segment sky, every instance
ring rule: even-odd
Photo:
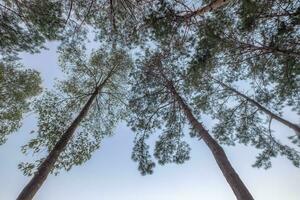
[[[157,166],[152,175],[142,176],[137,169],[137,164],[131,160],[134,133],[122,122],[115,130],[115,135],[104,140],[100,149],[93,155],[91,159],[82,165],[74,167],[70,172],[61,172],[58,176],[50,175],[36,195],[34,200],[163,200],[235,200],[234,195],[217,165],[211,153],[203,142],[193,138],[187,138],[192,148],[191,159],[182,165],[171,164],[163,166]],[[253,147],[238,146],[232,147],[223,146],[227,155],[232,164],[256,200],[300,200],[300,170],[292,165],[288,160],[279,157],[273,160],[273,166],[270,170],[259,169],[251,167],[258,152]],[[18,163],[32,157],[34,155],[23,155],[19,148],[31,139],[30,131],[35,129],[36,123],[34,114],[25,114],[23,125],[19,131],[10,135],[7,142],[0,147],[0,200],[14,200],[30,179],[22,174],[17,167]],[[39,54],[32,55],[28,54],[22,54],[22,63],[41,72],[44,87],[51,88],[55,78],[63,77],[58,65],[56,52],[57,42],[47,43],[48,50],[44,50]],[[273,120],[272,127],[277,135],[282,139],[294,132]],[[299,117],[287,110],[283,116],[294,123],[299,122]],[[205,125],[210,126],[210,121],[204,121]]]

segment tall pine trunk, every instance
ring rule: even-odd
[[[33,177],[28,184],[24,187],[22,191],[19,195],[17,199],[18,200],[31,200],[42,185],[53,168],[59,156],[63,151],[64,150],[74,134],[81,121],[84,119],[93,103],[96,97],[99,93],[110,77],[112,73],[110,73],[102,83],[98,86],[97,86],[92,94],[80,112],[59,140],[46,158],[39,167],[37,171],[34,175]]]
[[[223,149],[210,135],[206,129],[202,125],[195,117],[192,112],[190,108],[178,93],[175,88],[172,82],[164,77],[167,84],[166,86],[176,101],[180,106],[183,112],[186,116],[189,122],[195,130],[204,141],[207,145],[211,151],[217,163],[223,174],[233,191],[235,195],[238,200],[254,200],[254,199],[243,182],[242,181],[239,176],[231,165]]]
[[[275,119],[281,123],[294,130],[299,137],[300,135],[300,127],[297,125],[287,120],[286,120],[279,116],[274,113],[253,99],[247,96],[233,88],[218,80],[214,79],[218,84],[232,92],[248,101],[249,102],[253,105],[257,107],[258,109],[268,115],[270,118]]]

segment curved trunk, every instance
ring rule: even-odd
[[[239,176],[231,165],[223,149],[210,135],[206,129],[202,125],[195,117],[192,112],[190,108],[178,93],[175,88],[171,81],[167,81],[167,86],[170,91],[177,102],[186,116],[188,120],[192,126],[197,132],[207,145],[213,154],[214,157],[226,180],[229,184],[238,200],[254,200],[254,199],[243,182],[242,181]]]
[[[245,99],[253,105],[255,106],[261,111],[268,115],[272,118],[275,119],[281,123],[294,130],[299,137],[300,135],[300,127],[297,125],[287,120],[286,120],[279,116],[275,114],[269,110],[253,99],[245,95],[233,88],[218,80],[214,79],[216,82],[225,88],[231,91],[237,95]]]

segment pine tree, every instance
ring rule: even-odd
[[[163,129],[163,132],[155,147],[155,157],[159,159],[159,163],[164,164],[170,162],[182,163],[189,158],[189,148],[187,143],[182,141],[183,133],[183,126],[185,122],[188,122],[198,138],[202,139],[210,149],[214,157],[224,176],[238,199],[254,199],[231,165],[223,149],[209,133],[199,120],[194,114],[191,108],[178,91],[181,90],[182,82],[178,76],[180,73],[180,67],[176,67],[177,56],[174,52],[170,53],[149,52],[142,61],[133,75],[133,78],[136,82],[133,91],[134,96],[130,102],[130,107],[133,113],[132,116],[128,122],[134,130],[138,132],[133,151],[132,159],[139,162],[139,169],[143,174],[152,173],[152,169],[155,165],[151,158],[149,151],[149,147],[145,141],[149,136],[153,132],[157,129]]]
[[[45,148],[49,153],[47,157],[39,159],[34,163],[21,163],[19,167],[23,170],[26,175],[33,175],[33,177],[20,194],[17,199],[22,200],[31,200],[46,179],[49,173],[56,172],[60,169],[70,170],[72,166],[81,164],[90,159],[93,152],[100,147],[100,143],[103,137],[111,135],[114,127],[118,121],[122,118],[124,106],[122,106],[122,100],[124,96],[124,90],[126,74],[131,65],[128,55],[122,50],[115,50],[110,53],[103,49],[98,50],[94,52],[88,61],[79,49],[65,49],[62,56],[63,68],[68,75],[68,79],[59,83],[58,87],[59,93],[47,92],[41,99],[36,102],[35,107],[38,114],[39,114],[37,136],[22,148],[24,152],[33,151],[35,154]]]

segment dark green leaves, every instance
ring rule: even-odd
[[[155,152],[154,154],[159,163],[159,164],[163,165],[169,163],[174,163],[181,164],[183,163],[190,158],[189,154],[190,150],[189,144],[182,140],[183,135],[179,135],[175,132],[171,132],[171,129],[169,133],[165,133],[159,137],[159,139],[156,143],[155,148]]]
[[[29,102],[31,98],[39,94],[41,90],[40,83],[41,85],[41,79],[38,72],[28,69],[24,69],[21,65],[14,63],[9,63],[5,64],[0,62],[0,127],[0,144],[4,143],[7,135],[17,130],[21,125],[21,121],[24,115],[29,109]]]
[[[58,1],[47,0],[43,1],[33,0],[35,1],[5,1],[0,4],[0,41],[0,52],[3,56],[7,56],[11,59],[15,59],[17,57],[17,53],[24,51],[32,53],[38,52],[40,48],[43,48],[43,45],[46,40],[55,40],[60,38],[64,25],[62,2]]]
[[[139,167],[138,167],[142,174],[152,173],[154,165],[149,152],[149,146],[145,141],[151,133],[161,130],[161,134],[155,144],[154,153],[153,153],[159,164],[163,165],[169,163],[176,163],[181,164],[189,159],[190,146],[184,141],[183,128],[185,122],[185,118],[180,111],[180,108],[175,101],[166,87],[166,83],[160,75],[159,65],[162,65],[158,61],[161,54],[157,52],[149,53],[138,63],[132,74],[132,81],[134,85],[131,90],[130,103],[130,115],[128,121],[128,123],[137,133],[132,155],[133,160],[139,163]],[[162,68],[167,71],[167,76],[174,78],[179,75],[174,72],[179,72],[175,65],[173,66],[169,65],[169,68]],[[175,59],[170,55],[165,63],[170,64],[169,59]]]
[[[134,143],[135,144],[133,148],[132,157],[132,159],[136,162],[138,162],[138,169],[141,173],[142,175],[151,174],[153,173],[153,168],[155,167],[155,163],[151,160],[151,156],[149,152],[149,144],[148,146],[145,142],[145,140],[148,136],[145,134],[141,134],[141,135],[136,137]]]

